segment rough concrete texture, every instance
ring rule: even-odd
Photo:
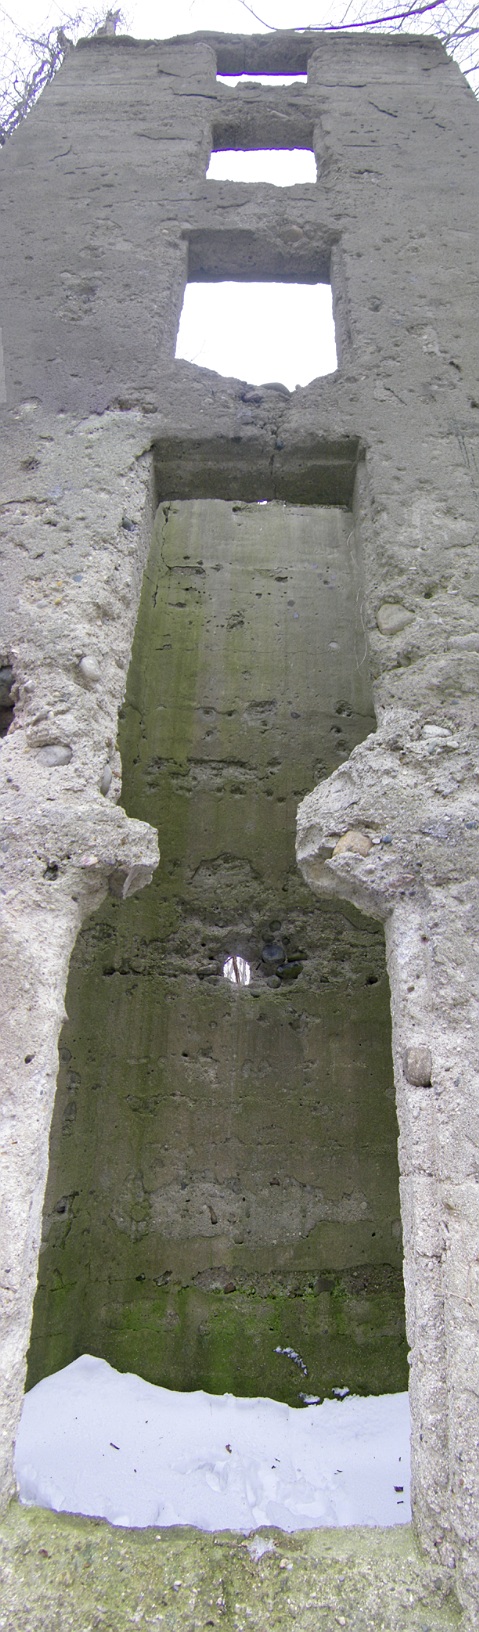
[[[295,867],[294,828],[297,800],[317,775],[327,775],[371,728],[371,693],[358,605],[352,515],[340,509],[199,500],[160,505],[141,600],[120,735],[125,809],[161,829],[162,863],[150,887],[125,905],[110,900],[85,927],[72,958],[52,1139],[38,1288],[29,1361],[29,1383],[86,1350],[168,1386],[266,1394],[293,1402],[343,1386],[362,1393],[407,1388],[402,1255],[389,1001],[382,929],[350,909],[320,908]],[[249,960],[252,984],[240,992],[222,977],[230,953]]]
[[[198,1628],[216,1627],[224,1632],[287,1632],[295,1624],[301,1632],[328,1632],[339,1626],[355,1632],[461,1632],[465,1625],[453,1592],[445,1592],[439,1575],[424,1563],[410,1529],[298,1532],[293,1536],[269,1529],[247,1537],[225,1532],[214,1537],[185,1527],[161,1531],[130,1532],[95,1522],[10,1506],[0,1536],[2,1591],[0,1630],[7,1632],[71,1632],[127,1632],[136,1625],[148,1632],[197,1632]]]
[[[98,906],[108,883],[120,897],[150,877],[157,857],[154,831],[120,809],[116,731],[156,501],[197,498],[353,506],[378,727],[302,806],[298,855],[308,884],[384,921],[388,948],[400,1145],[408,1333],[411,1352],[415,1521],[423,1541],[457,1585],[471,1625],[478,1625],[477,1061],[477,798],[475,716],[477,688],[477,389],[478,107],[458,71],[432,39],[282,34],[244,39],[212,36],[162,43],[97,40],[78,48],[2,154],[2,326],[6,384],[0,447],[5,578],[0,655],[7,711],[13,695],[16,714],[1,747],[4,794],[2,941],[5,965],[2,1092],[5,1214],[2,1229],[2,1491],[11,1490],[11,1445],[20,1404],[36,1270],[59,1031],[70,955],[81,919]],[[290,395],[272,386],[256,391],[172,359],[187,274],[201,278],[250,276],[332,280],[339,356],[338,373]],[[289,189],[205,182],[211,145],[298,145],[308,133],[317,155],[318,183]],[[215,81],[216,64],[222,72],[308,70],[307,86],[232,89]],[[419,1050],[431,1054],[431,1087],[403,1072],[403,1060]]]
[[[28,405],[15,419],[15,452],[3,445],[2,549],[14,559],[7,573],[3,608],[5,653],[12,659],[17,689],[15,718],[1,748],[3,784],[1,853],[2,1041],[5,1059],[2,1081],[2,1293],[4,1313],[2,1376],[5,1398],[1,1416],[1,1444],[8,1474],[21,1390],[37,1269],[37,1249],[48,1160],[48,1138],[57,1069],[57,1035],[64,1016],[64,994],[70,955],[83,914],[99,903],[107,885],[122,895],[150,878],[157,861],[156,837],[142,822],[130,822],[113,800],[120,783],[115,724],[134,625],[134,584],[139,582],[148,474],[141,462],[132,469],[128,449],[102,426],[102,455],[95,453],[98,426],[77,427],[73,452],[71,432],[69,454],[44,427],[37,440],[35,405]],[[135,533],[126,532],[120,523],[125,502],[135,521]],[[97,677],[87,679],[80,669],[84,656],[95,660]],[[106,798],[100,793],[101,779],[111,762],[112,782]]]

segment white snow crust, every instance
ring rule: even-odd
[[[409,1412],[407,1394],[334,1399],[300,1409],[267,1399],[177,1392],[153,1385],[132,1374],[120,1374],[102,1360],[86,1355],[39,1383],[25,1397],[16,1450],[16,1474],[22,1503],[108,1519],[112,1524],[137,1527],[191,1525],[207,1531],[231,1529],[247,1532],[261,1526],[276,1526],[286,1531],[319,1526],[374,1525],[388,1526],[409,1521]]]

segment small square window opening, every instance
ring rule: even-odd
[[[267,182],[274,185],[287,187],[293,185],[315,183],[317,179],[316,163],[313,152],[304,148],[284,149],[223,150],[212,152],[206,179],[253,183]]]
[[[254,86],[261,85],[272,87],[283,86],[289,86],[297,84],[307,84],[307,73],[288,74],[284,75],[278,74],[273,75],[244,73],[237,75],[229,75],[217,74],[217,80],[233,88],[237,86],[245,87],[249,84]]]

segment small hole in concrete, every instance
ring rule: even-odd
[[[14,713],[13,689],[14,679],[13,669],[6,658],[0,658],[0,738],[6,736],[12,722]]]
[[[249,986],[251,979],[251,968],[249,962],[242,957],[233,954],[226,959],[223,968],[223,975],[230,983],[239,986]]]

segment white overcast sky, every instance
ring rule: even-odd
[[[261,25],[249,16],[238,0],[133,0],[122,7],[128,31],[139,37],[159,38],[206,29],[227,32],[263,32]],[[341,19],[348,0],[329,0],[304,0],[304,9],[299,0],[265,0],[256,8],[267,24],[280,28],[301,28]],[[17,27],[31,32],[44,30],[45,22],[66,21],[82,4],[68,6],[59,4],[43,4],[38,0],[16,0],[15,5],[2,5],[1,11],[12,16]],[[98,13],[108,9],[108,0],[104,8],[99,0]]]

